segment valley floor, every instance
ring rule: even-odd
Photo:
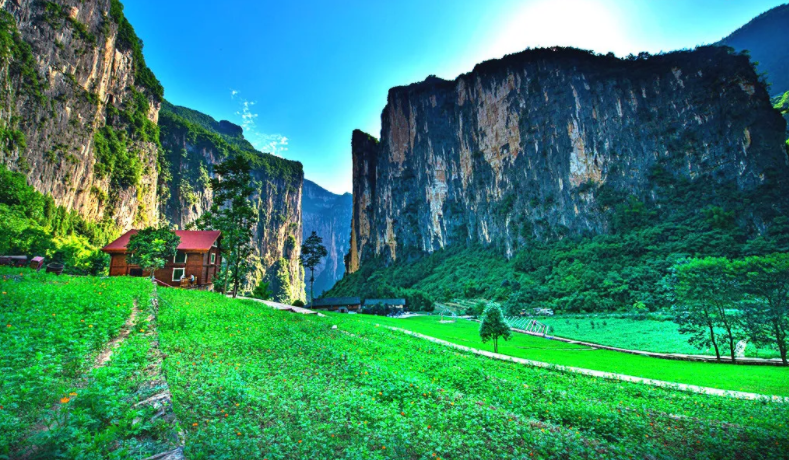
[[[186,459],[351,459],[714,458],[789,458],[789,404],[732,399],[528,367],[489,359],[383,328],[386,319],[356,315],[300,315],[275,310],[257,302],[230,299],[210,293],[168,289],[153,290],[143,280],[74,278],[0,272],[3,276],[0,316],[12,326],[0,330],[0,346],[4,351],[2,375],[0,455],[13,457],[34,442],[40,458],[144,458],[166,447],[144,441],[159,433],[178,432]],[[122,332],[136,298],[141,306],[150,298],[158,300],[158,309],[143,311],[100,375],[92,375],[81,389],[82,362],[91,363],[103,347]],[[151,364],[159,363],[154,347],[161,349],[162,372],[172,396],[173,417],[159,417],[154,409],[137,405],[153,393],[145,383]],[[593,356],[598,353],[530,337],[534,342],[508,341],[507,349],[547,356]],[[48,441],[27,436],[38,421],[52,419],[51,404],[71,392],[79,394],[60,406],[71,408],[71,418],[53,424]],[[422,317],[399,321],[427,331],[448,325],[445,335],[475,345],[464,323],[437,325]],[[766,387],[786,391],[771,376],[763,376]],[[702,364],[716,370],[742,367]],[[655,366],[672,363],[654,359]]]
[[[586,346],[515,333],[509,341],[499,340],[499,353],[510,356],[559,365],[576,367],[658,380],[735,391],[782,396],[789,396],[789,367],[737,365],[676,361],[641,356],[606,350],[596,349]],[[404,319],[365,315],[351,315],[352,321],[393,326],[480,350],[493,351],[492,343],[483,344],[479,337],[479,323],[461,319],[454,323],[441,323],[438,316],[421,316]]]

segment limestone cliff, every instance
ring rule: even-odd
[[[351,223],[352,203],[352,197],[350,193],[339,195],[333,193],[308,180],[305,180],[302,198],[302,216],[303,234],[302,239],[306,239],[314,230],[322,238],[323,244],[327,249],[328,255],[315,270],[314,294],[316,298],[329,289],[342,277],[345,271],[343,259],[349,248],[349,234],[348,229]],[[309,273],[304,274],[309,278]]]
[[[625,59],[560,48],[531,50],[479,65],[472,71],[451,82],[432,77],[420,83],[391,89],[383,112],[380,144],[360,131],[353,134],[354,199],[351,246],[347,260],[348,272],[375,258],[390,262],[450,246],[476,243],[496,245],[509,255],[527,242],[610,232],[606,204],[597,198],[603,192],[636,196],[640,201],[654,200],[653,177],[660,172],[692,181],[703,176],[718,184],[731,183],[739,190],[755,190],[771,174],[786,175],[789,171],[784,142],[784,121],[773,107],[748,58],[719,47],[705,47],[695,50]],[[758,226],[759,216],[749,216]]]
[[[211,207],[212,201],[209,180],[213,175],[213,167],[229,155],[248,154],[253,164],[252,179],[256,190],[252,197],[253,206],[258,209],[258,222],[253,230],[255,254],[253,262],[255,269],[248,280],[247,288],[252,289],[262,279],[269,281],[276,300],[286,302],[305,299],[302,269],[298,263],[302,238],[301,219],[303,173],[302,164],[257,151],[244,137],[242,128],[227,121],[218,122],[209,116],[187,108],[175,106],[164,101],[160,117],[161,139],[165,154],[167,167],[161,179],[162,189],[161,214],[163,219],[183,229]]]
[[[57,204],[76,211],[87,219],[126,229],[138,224],[154,223],[157,219],[158,143],[157,119],[162,87],[147,67],[142,56],[141,43],[123,14],[122,5],[116,0],[0,0],[0,132],[2,139],[0,162],[28,176],[28,182],[41,192],[52,196]]]

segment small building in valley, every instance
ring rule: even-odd
[[[372,308],[399,309],[404,309],[406,305],[406,300],[401,298],[399,299],[366,299],[364,303],[365,308]]]
[[[344,297],[340,298],[328,298],[316,299],[311,303],[310,308],[317,310],[323,310],[345,312],[358,312],[361,306],[361,300],[357,297]]]
[[[154,276],[160,283],[172,286],[195,287],[205,287],[213,284],[213,279],[221,266],[221,231],[198,231],[176,230],[176,234],[181,240],[176,253],[172,259],[167,262],[164,268],[156,270]],[[110,271],[110,276],[150,276],[150,273],[145,272],[138,266],[126,263],[127,246],[132,235],[136,234],[138,230],[131,230],[101,249],[111,256]]]

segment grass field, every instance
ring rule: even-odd
[[[133,278],[74,278],[0,270],[1,346],[3,350],[0,377],[0,458],[18,458],[25,447],[35,447],[27,458],[140,459],[171,449],[181,433],[187,459],[336,459],[657,458],[761,459],[789,457],[789,404],[731,399],[600,379],[497,361],[464,353],[374,325],[387,319],[356,315],[306,316],[272,310],[257,302],[230,299],[207,292],[160,289],[158,317],[149,323],[150,297],[157,295],[147,281]],[[153,352],[158,342],[164,354],[162,377],[170,387],[177,422],[140,403],[157,391],[164,382],[150,379],[159,355]],[[106,365],[95,366],[96,354],[123,330],[136,299],[139,309],[137,319]],[[436,333],[441,325],[417,318],[408,322]],[[461,341],[463,330],[449,331]]]
[[[535,318],[540,322],[552,326],[551,335],[624,348],[656,352],[714,355],[714,350],[710,348],[702,349],[691,346],[687,341],[687,336],[679,333],[677,324],[671,321],[643,320],[636,320],[628,318],[620,318],[609,315],[597,315],[593,317],[585,316],[565,316],[543,317]],[[772,358],[780,357],[776,349],[764,348],[757,349],[750,344],[746,348],[745,355],[749,357]]]
[[[377,326],[357,315],[334,315],[324,318],[274,311],[256,302],[225,299],[208,293],[161,290],[160,327],[161,341],[168,356],[165,365],[177,414],[187,429],[186,457],[192,459],[263,458],[270,459],[329,458],[375,459],[602,458],[779,458],[787,456],[789,405],[698,395],[634,384],[619,383],[492,360],[453,350]]]
[[[499,341],[499,353],[548,363],[592,369],[660,380],[704,386],[708,387],[773,395],[789,396],[789,368],[770,366],[751,366],[677,361],[646,357],[605,350],[597,350],[582,346],[521,334],[513,334],[511,341]],[[492,351],[492,345],[482,343],[479,337],[479,323],[461,319],[454,323],[439,323],[438,316],[423,316],[401,319],[363,315],[350,315],[353,321],[391,325],[473,348]]]
[[[155,412],[152,408],[134,407],[135,403],[151,395],[155,388],[141,388],[150,362],[149,350],[155,337],[146,333],[146,317],[150,312],[151,283],[137,278],[106,278],[57,276],[20,269],[0,268],[0,354],[0,458],[16,458],[28,448],[34,447],[30,459],[74,458],[89,459],[114,458],[143,458],[162,451],[163,446],[154,440],[166,427],[161,419],[151,421]],[[103,367],[92,366],[97,354],[120,330],[131,313],[135,299],[140,304],[141,312],[129,336],[114,352],[110,361]]]

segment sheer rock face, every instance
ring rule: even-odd
[[[0,1],[1,11],[10,15],[23,41],[29,45],[32,56],[31,64],[41,84],[38,98],[18,69],[21,61],[15,57],[0,61],[0,126],[21,131],[24,135],[26,146],[4,146],[0,154],[0,161],[11,169],[25,173],[29,183],[42,193],[50,194],[56,202],[92,221],[107,218],[123,229],[146,223],[155,223],[157,219],[157,148],[154,142],[145,142],[134,138],[128,139],[127,148],[138,155],[143,173],[137,185],[113,186],[109,177],[99,177],[94,170],[97,160],[94,142],[94,133],[109,121],[118,129],[124,130],[130,125],[119,117],[107,114],[109,105],[121,108],[132,98],[135,85],[132,52],[118,48],[118,24],[109,16],[110,0],[57,0],[51,3],[63,8],[60,13],[47,10],[47,2],[32,0]],[[155,124],[158,118],[159,102],[147,94],[149,106],[147,118]]]
[[[353,200],[350,249],[345,259],[345,265],[347,273],[352,273],[358,270],[362,253],[373,254],[373,251],[367,249],[371,243],[372,231],[373,205],[375,198],[379,144],[377,140],[371,136],[356,129],[352,134]]]
[[[478,65],[473,71],[449,82],[431,76],[425,82],[391,89],[382,116],[381,144],[363,133],[355,131],[352,139],[354,195],[351,247],[346,261],[349,273],[376,256],[387,262],[457,244],[496,244],[510,254],[526,240],[608,232],[607,216],[596,201],[595,191],[604,186],[624,191],[648,201],[654,192],[649,180],[650,169],[670,158],[672,175],[690,178],[712,174],[716,181],[736,183],[741,190],[751,190],[763,182],[768,169],[787,172],[787,155],[783,147],[784,123],[746,57],[729,54],[721,48],[709,47],[628,61],[569,49],[532,50]]]
[[[350,193],[338,195],[326,190],[309,180],[305,180],[302,199],[302,215],[303,229],[302,242],[314,231],[322,238],[323,244],[327,249],[328,255],[315,270],[314,294],[316,298],[329,289],[343,276],[345,269],[343,258],[349,249],[349,234],[348,229],[351,223],[352,203],[352,197]],[[305,279],[309,280],[310,272],[305,271]],[[305,286],[309,289],[308,280]]]

